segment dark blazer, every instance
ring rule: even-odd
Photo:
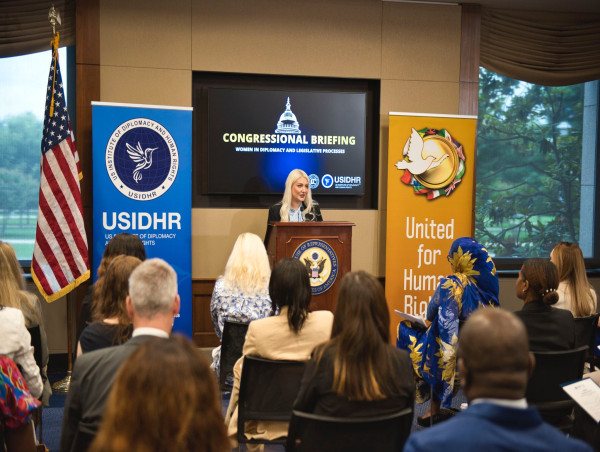
[[[336,393],[332,388],[333,384],[333,364],[334,352],[331,346],[324,353],[317,368],[314,355],[308,363],[303,377],[297,398],[294,405],[294,409],[314,414],[344,417],[362,417],[382,415],[395,412],[414,405],[415,388],[412,368],[407,351],[398,349],[391,345],[387,345],[388,361],[391,365],[392,371],[391,377],[397,384],[396,393],[385,399],[373,401],[353,401]]]
[[[567,350],[575,347],[575,322],[572,313],[567,310],[555,308],[551,306],[546,305],[541,301],[534,301],[524,304],[522,311],[516,311],[514,314],[522,320],[526,327],[529,339],[531,351],[546,351]]]
[[[99,428],[107,399],[121,364],[146,340],[155,336],[143,335],[133,338],[121,345],[102,349],[83,354],[78,357],[73,368],[68,395],[65,403],[60,444],[60,450],[64,452],[74,452],[73,447],[78,430],[85,434],[95,436]]]
[[[433,427],[410,435],[404,448],[404,452],[427,452],[431,451],[458,452],[477,452],[484,451],[489,452],[512,451],[548,451],[592,452],[592,448],[584,442],[567,437],[561,432],[543,421],[536,408],[531,407],[525,409],[506,407],[489,403],[478,403],[448,420],[433,426]]]
[[[313,206],[310,212],[306,212],[304,216],[306,221],[323,221],[321,213],[319,204],[313,200]],[[269,208],[268,223],[277,222],[281,221],[280,211],[282,204],[280,201]],[[301,206],[301,212],[305,210],[304,202]]]

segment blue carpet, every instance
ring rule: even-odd
[[[63,394],[53,393],[50,399],[50,406],[44,407],[42,417],[42,429],[43,429],[41,438],[43,443],[47,446],[50,452],[60,452],[60,434],[61,430],[64,406],[67,394]],[[59,373],[49,373],[48,376],[51,383],[52,384],[64,378],[66,374],[64,371]],[[38,431],[38,437],[40,436]]]

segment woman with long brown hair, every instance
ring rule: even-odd
[[[175,335],[168,339],[160,338],[148,339],[125,361],[118,374],[108,400],[102,424],[96,438],[90,448],[90,452],[190,452],[194,451],[221,452],[230,450],[223,420],[215,377],[201,353],[186,337]]]
[[[557,267],[559,278],[559,284],[557,290],[559,297],[559,301],[553,306],[571,311],[574,317],[586,317],[596,312],[597,302],[596,294],[594,290],[587,279],[583,254],[581,250],[577,244],[570,242],[561,242],[555,246],[550,255],[550,259]]]
[[[294,409],[323,415],[357,417],[390,413],[413,405],[415,392],[412,369],[408,353],[389,344],[389,333],[390,319],[383,288],[375,277],[363,271],[356,271],[348,274],[342,279],[335,312],[331,339],[315,349],[306,369]]]
[[[129,293],[128,280],[132,272],[142,261],[135,257],[122,255],[114,258],[106,270],[103,278],[99,280],[94,291],[93,318],[94,322],[85,327],[79,339],[77,355],[87,352],[123,343],[130,337],[132,330],[131,321],[127,312],[125,301]]]

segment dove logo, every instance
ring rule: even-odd
[[[293,253],[293,257],[300,260],[306,267],[311,285],[312,294],[314,295],[322,293],[328,290],[336,280],[338,269],[338,262],[337,257],[334,251],[326,242],[319,240],[310,240],[301,244]]]
[[[179,157],[177,146],[173,138],[166,128],[155,121],[144,118],[136,118],[127,121],[114,130],[108,142],[105,159],[107,172],[114,186],[124,195],[131,199],[142,201],[155,199],[166,193],[173,183],[178,173]]]
[[[393,165],[399,170],[404,170],[404,174],[400,180],[404,183],[413,187],[415,194],[425,194],[428,200],[434,199],[445,193],[447,197],[453,192],[465,173],[465,157],[462,145],[455,140],[447,130],[443,129],[439,130],[428,128],[417,130],[413,127],[403,149],[401,159]]]

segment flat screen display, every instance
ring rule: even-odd
[[[283,193],[286,176],[292,169],[299,168],[309,174],[309,182],[314,195],[347,195],[362,196],[365,192],[365,167],[367,131],[367,92],[342,92],[260,88],[256,89],[226,88],[212,87],[207,89],[207,173],[207,194],[260,194]]]

